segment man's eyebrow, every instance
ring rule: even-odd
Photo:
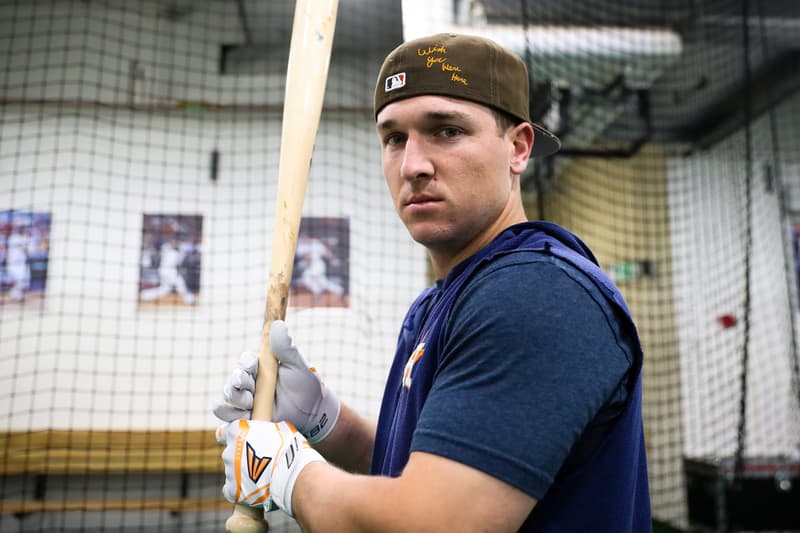
[[[457,120],[463,120],[468,119],[469,115],[458,111],[432,111],[425,114],[422,120],[426,123],[436,123]],[[394,129],[397,125],[397,121],[393,119],[387,119],[376,124],[379,130],[387,130]]]
[[[377,129],[382,130],[387,130],[394,129],[396,124],[396,121],[392,119],[388,119],[377,123]]]
[[[467,119],[469,115],[465,113],[457,111],[446,111],[444,112],[431,112],[427,113],[425,118],[429,121],[434,122],[438,122],[456,120],[462,120]]]

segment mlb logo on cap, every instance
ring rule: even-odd
[[[389,92],[396,89],[404,87],[406,82],[406,72],[395,74],[387,77],[385,81],[385,92]]]

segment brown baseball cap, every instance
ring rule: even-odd
[[[558,137],[542,126],[531,121],[529,111],[529,81],[526,66],[518,55],[491,40],[477,36],[449,33],[442,33],[409,41],[395,48],[386,58],[379,73],[374,96],[374,114],[376,118],[381,109],[392,102],[419,95],[438,95],[465,99],[501,110],[523,121],[531,123],[536,132],[531,156],[544,157],[557,152],[561,145]]]

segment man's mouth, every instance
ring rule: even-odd
[[[410,198],[406,203],[406,205],[422,205],[434,203],[440,201],[432,196],[424,195],[415,195]]]

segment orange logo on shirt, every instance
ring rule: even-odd
[[[404,368],[402,384],[406,389],[410,389],[412,380],[411,375],[414,365],[423,357],[425,342],[422,340],[412,353]]]

